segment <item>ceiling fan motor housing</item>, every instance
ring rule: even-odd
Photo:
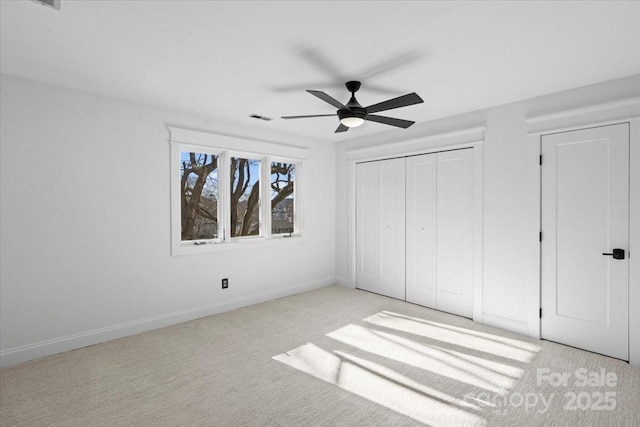
[[[340,109],[336,112],[340,120],[344,119],[342,118],[355,117],[360,118],[364,120],[367,116],[367,112],[363,107],[359,106],[354,106],[354,107],[347,105],[348,109]]]

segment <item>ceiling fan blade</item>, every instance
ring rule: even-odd
[[[385,101],[366,107],[367,113],[372,113],[389,110],[425,102],[415,93],[411,93],[396,98]]]
[[[321,115],[311,115],[291,116],[283,116],[280,118],[285,119],[295,119],[306,118],[323,117],[327,117],[331,116],[335,118],[336,114],[323,114]]]
[[[340,124],[334,133],[345,132],[349,130],[349,127],[346,126],[341,123]]]
[[[344,105],[327,94],[321,91],[312,90],[308,90],[306,91],[317,97],[330,104],[339,109],[343,109],[346,108]]]
[[[408,128],[416,122],[412,121],[404,120],[390,117],[374,115],[367,115],[366,120],[377,122],[383,124],[394,126],[402,128]]]

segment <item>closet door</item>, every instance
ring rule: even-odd
[[[379,214],[378,210],[379,202],[379,167],[377,162],[356,164],[356,284],[356,288],[379,293],[378,279],[379,271],[378,258],[379,254],[378,243]]]
[[[384,160],[379,162],[379,186],[380,190],[379,199],[379,255],[378,259],[379,267],[379,293],[394,298],[405,300],[405,158]]]
[[[436,230],[437,252],[436,259],[437,309],[466,317],[472,317],[473,311],[473,225],[473,149],[465,149],[438,153],[437,158],[436,210],[437,224]]]
[[[361,289],[404,300],[405,296],[405,178],[404,158],[357,164],[356,169],[356,280],[356,287]]]
[[[433,308],[437,308],[436,297],[436,200],[436,153],[406,158],[406,301]]]

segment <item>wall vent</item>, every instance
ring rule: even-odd
[[[256,114],[251,114],[249,117],[265,121],[270,121],[274,119],[270,118],[260,115]]]
[[[61,0],[31,0],[42,5],[50,7],[57,10],[60,10],[60,4]]]

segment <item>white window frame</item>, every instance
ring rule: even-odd
[[[224,236],[229,238],[224,241],[231,241],[257,239],[266,237],[264,226],[264,215],[263,211],[264,197],[264,185],[263,180],[264,172],[264,164],[266,157],[250,153],[234,151],[227,151],[224,166],[227,178],[224,183],[227,189],[223,203],[225,214],[225,230],[230,230]],[[232,178],[230,175],[231,158],[241,158],[251,160],[260,160],[259,177],[260,182],[259,195],[259,231],[257,236],[241,236],[231,237],[231,231],[232,227],[229,208],[231,196],[229,185]]]
[[[217,156],[218,168],[218,200],[217,207],[218,229],[218,239],[198,239],[191,241],[183,241],[187,244],[195,245],[195,242],[198,242],[198,245],[209,243],[216,243],[222,240],[221,235],[221,231],[224,223],[221,220],[221,205],[219,199],[221,198],[220,173],[220,163],[224,160],[223,155],[224,153],[218,150],[205,147],[193,146],[185,144],[180,146],[177,153],[178,159],[178,170],[177,179],[179,183],[181,181],[180,170],[181,153],[186,152],[193,152],[203,154],[208,154]],[[180,210],[181,194],[182,189],[178,185],[177,187],[178,192],[176,195],[178,202],[178,208],[180,231],[180,239],[182,242],[181,233],[181,212]]]
[[[168,127],[170,131],[171,161],[171,248],[173,256],[212,252],[256,245],[258,246],[272,244],[279,241],[288,241],[284,237],[302,237],[302,230],[301,175],[302,164],[307,155],[307,148],[243,139],[172,127]],[[218,239],[182,241],[181,234],[181,217],[180,158],[181,152],[194,152],[218,155]],[[236,157],[260,160],[260,231],[258,236],[231,237],[230,202],[230,157]],[[272,162],[295,163],[294,206],[294,231],[291,235],[285,234],[272,235],[271,230],[271,205],[270,186],[271,166]]]

